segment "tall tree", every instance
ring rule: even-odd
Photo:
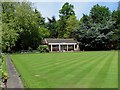
[[[103,22],[109,20],[110,16],[110,12],[109,8],[105,6],[101,6],[97,4],[98,5],[94,5],[90,11],[90,15],[93,20],[93,22],[98,23],[105,23]]]
[[[20,37],[18,41],[17,40],[17,44],[20,48],[21,46],[21,49],[28,49],[30,47],[34,49],[36,49],[38,47],[40,43],[42,38],[43,38],[43,30],[46,30],[43,25],[44,23],[44,19],[41,15],[36,9],[34,11],[32,8],[30,3],[26,2],[22,2],[16,9],[16,21],[18,21],[18,23],[17,23],[20,29],[18,30],[20,30],[19,35],[20,33]]]
[[[60,16],[59,14],[60,18],[63,18],[68,19],[71,15],[75,15],[75,13],[73,9],[74,9],[74,6],[70,4],[67,2],[62,6],[62,8],[63,9],[59,10]]]
[[[15,46],[15,42],[16,42],[19,35],[17,33],[14,28],[15,28],[15,16],[14,18],[15,12],[14,14],[15,10],[15,5],[17,5],[17,3],[13,2],[15,3],[7,2],[3,2],[2,5],[2,50],[5,51],[9,51],[7,50],[11,51],[12,47]]]
[[[55,17],[53,16],[52,18],[48,18],[48,20],[47,27],[50,32],[50,38],[57,38],[58,36],[58,29],[57,31],[58,28],[57,21]]]
[[[45,18],[43,18],[40,12],[36,9],[35,8],[35,13],[37,21],[39,24],[39,25],[43,25],[44,27],[45,22]]]
[[[115,22],[112,20],[111,16],[110,11],[107,7],[101,6],[99,6],[98,4],[94,6],[93,7],[91,10],[90,15],[83,15],[83,16],[80,21],[80,24],[78,28],[75,32],[75,36],[77,39],[77,40],[81,42],[81,45],[83,49],[90,50],[98,50],[111,49],[109,48],[113,47],[112,37],[113,33],[114,27]]]
[[[120,49],[120,36],[119,38],[120,34],[120,2],[118,2],[118,10],[114,11],[113,10],[112,17],[115,22],[114,28],[115,27],[113,36],[113,40],[116,47],[116,49]]]
[[[15,50],[19,50],[23,49],[27,50],[30,47],[34,49],[36,49],[39,45],[42,39],[49,35],[49,33],[47,29],[45,28],[44,23],[45,25],[44,19],[39,12],[39,11],[33,9],[31,3],[27,2],[23,2],[19,3],[19,2],[17,3],[5,2],[3,3],[2,4],[2,10],[3,8],[2,17],[2,23],[3,21],[2,26],[3,26],[2,31],[3,31],[2,36],[3,50],[7,50],[7,48],[13,49]]]
[[[92,18],[93,24],[95,23],[96,24],[96,28],[98,28],[98,30],[99,34],[95,40],[96,42],[96,39],[98,44],[96,45],[103,47],[103,49],[108,48],[108,49],[112,47],[113,47],[112,37],[113,33],[114,27],[115,22],[113,21],[111,17],[111,13],[108,7],[104,6],[99,6],[98,4],[92,7],[94,8],[91,9],[90,16]]]
[[[61,38],[68,38],[69,37],[68,32],[69,32],[67,28],[66,30],[67,26],[67,20],[70,20],[71,15],[73,18],[75,15],[75,13],[73,9],[74,9],[74,6],[70,4],[67,2],[62,6],[62,9],[60,10],[59,11],[60,16],[59,14],[60,17],[59,24],[60,29],[59,27],[58,33],[58,37]]]
[[[66,29],[67,31],[65,35],[67,35],[64,37],[70,38],[74,38],[74,33],[73,35],[74,30],[78,27],[79,21],[77,20],[75,15],[71,15],[67,21],[66,19]]]

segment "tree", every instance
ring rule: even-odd
[[[77,20],[75,15],[71,15],[67,21],[66,22],[66,31],[67,29],[66,37],[70,38],[74,38],[73,31],[74,33],[74,31],[78,26],[78,22],[79,24],[78,20]]]
[[[45,22],[45,18],[43,18],[40,12],[36,9],[35,8],[35,13],[37,21],[39,24],[39,25],[43,25],[44,27]]]
[[[59,25],[58,32],[58,38],[65,38],[66,30],[66,22],[65,18],[60,18],[62,19],[58,20],[58,27]]]
[[[95,39],[97,32],[96,34],[95,29],[96,29],[95,24],[93,28],[92,26],[93,24],[91,23],[92,19],[87,15],[83,15],[83,16],[80,21],[79,26],[74,32],[74,35],[76,39],[80,42],[80,46],[81,50],[89,50],[94,46],[90,45],[92,44],[94,39]]]
[[[119,38],[120,34],[120,2],[117,3],[119,3],[118,6],[118,10],[112,12],[112,18],[115,22],[114,27],[115,27],[113,36],[113,40],[116,47],[116,49],[120,49],[120,36]]]
[[[50,33],[48,29],[44,27],[40,27],[42,28],[39,28],[39,35],[41,35],[42,39],[47,38],[50,36]]]
[[[50,32],[50,38],[57,38],[58,36],[58,32],[57,28],[58,30],[57,22],[56,18],[54,16],[50,19],[49,17],[48,20],[47,27]]]
[[[9,28],[7,24],[3,23],[2,26],[2,30],[3,28],[2,33],[2,44],[3,50],[7,51],[11,51],[13,49],[11,48],[15,46],[15,44],[16,40],[17,42],[18,35],[15,30],[11,28],[12,29]]]
[[[17,23],[20,29],[19,28],[20,32],[19,30],[20,37],[18,41],[17,40],[18,45],[17,43],[18,46],[16,47],[21,47],[21,49],[26,49],[27,51],[28,47],[34,48],[32,49],[36,49],[39,45],[43,37],[42,36],[44,35],[42,35],[43,30],[47,30],[42,28],[44,28],[44,19],[41,15],[36,9],[34,10],[32,9],[31,4],[26,2],[22,2],[19,6],[19,7],[16,8],[16,16],[17,14],[16,19],[18,20],[15,20],[19,22]],[[24,17],[23,15],[24,13]],[[42,32],[40,32],[41,30]]]
[[[60,18],[61,18],[65,17],[63,18],[68,19],[71,15],[75,15],[75,13],[73,9],[74,9],[74,6],[70,4],[67,2],[62,6],[62,8],[63,9],[59,10],[60,16],[59,14]]]
[[[75,38],[80,42],[81,42],[82,49],[91,50],[100,50],[111,49],[113,47],[112,36],[114,32],[113,31],[115,27],[114,28],[115,21],[112,20],[110,12],[108,8],[103,6],[99,6],[98,4],[94,6],[93,7],[91,10],[90,15],[83,15],[83,17],[81,18],[79,27],[75,30],[74,35],[75,33]]]
[[[68,24],[67,26],[67,20],[70,20],[71,15],[73,18],[75,15],[75,13],[73,9],[74,9],[74,6],[70,4],[67,2],[62,6],[62,9],[60,10],[59,11],[60,16],[59,14],[60,18],[59,22],[58,20],[59,24],[59,28],[60,27],[58,31],[58,37],[61,38],[67,38],[70,36],[68,34],[69,32],[67,28]]]
[[[90,15],[93,20],[93,22],[98,23],[103,23],[108,20],[109,20],[110,16],[110,12],[109,8],[105,6],[101,6],[97,4],[98,5],[94,5],[90,11]]]
[[[11,51],[13,47],[14,45],[15,47],[15,42],[16,42],[19,35],[17,33],[14,29],[15,25],[14,21],[15,23],[14,10],[14,6],[15,8],[14,4],[15,4],[16,6],[17,3],[12,4],[14,3],[12,3],[8,2],[10,3],[4,2],[2,4],[2,10],[3,8],[2,13],[2,50],[5,51]]]
[[[96,25],[96,29],[98,25],[98,30],[99,34],[97,38],[99,38],[94,40],[96,41],[97,40],[97,44],[99,42],[99,44],[96,45],[100,45],[98,46],[102,45],[100,46],[104,48],[102,49],[111,49],[109,48],[113,47],[112,37],[114,28],[115,21],[112,20],[111,15],[109,8],[104,6],[99,6],[98,4],[94,6],[93,6],[92,10],[91,8],[90,17],[92,18],[93,24],[94,22],[97,26]]]
[[[27,50],[29,47],[33,49],[36,49],[39,45],[42,39],[46,37],[48,37],[48,33],[49,33],[47,29],[45,28],[44,23],[45,25],[45,20],[41,15],[35,8],[35,11],[32,7],[31,3],[27,2],[20,2],[22,3],[16,2],[13,3],[9,2],[5,2],[3,3],[2,4],[2,10],[3,8],[2,15],[2,25],[3,23],[2,27],[3,25],[2,42],[3,44],[7,44],[5,46],[3,45],[4,46],[3,50],[7,48],[9,48],[13,50],[19,50],[23,49]]]

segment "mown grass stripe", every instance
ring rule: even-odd
[[[117,52],[114,52],[112,56],[113,56],[113,60],[112,61],[109,69],[108,70],[107,76],[104,81],[104,84],[102,85],[103,89],[104,87],[111,88],[112,87],[113,88],[117,88],[118,86],[118,81],[117,83],[118,77],[118,56]]]
[[[48,72],[43,74],[42,78],[44,78],[44,81],[46,81],[46,80],[48,81],[51,82],[51,80],[50,80],[51,78],[55,80],[52,80],[52,81],[55,81],[57,78],[61,78],[62,77],[61,74],[56,73],[58,74],[58,76],[60,75],[60,77],[55,78],[55,76],[57,76],[56,74],[55,76],[53,74],[52,72],[49,73]],[[63,72],[63,76],[65,73],[64,73],[65,71],[62,69]],[[46,76],[47,75],[51,76],[51,77]],[[43,82],[40,78],[39,81],[42,81]],[[86,63],[90,63],[86,61]],[[72,66],[72,65],[69,65],[69,66]],[[57,72],[56,69],[54,69]],[[58,72],[60,72],[59,69]],[[66,70],[66,73],[68,70]],[[98,57],[97,55],[96,57]],[[93,58],[95,58],[94,56]],[[90,61],[89,59],[88,61]],[[69,69],[71,71],[71,69]],[[48,77],[48,79],[46,77]],[[91,58],[92,59],[92,58]],[[79,64],[79,63],[78,63]],[[67,66],[66,66],[67,67]],[[65,68],[64,68],[65,69]],[[68,72],[69,73],[69,72]],[[51,75],[50,74],[51,74]],[[40,75],[41,76],[41,75]],[[46,78],[46,79],[45,78]]]
[[[60,79],[60,81],[64,81],[64,82],[60,82],[61,84],[66,84],[69,83],[69,79],[71,79],[71,81],[73,82],[75,78],[76,79],[76,77],[75,76],[79,75],[79,73],[81,73],[83,71],[84,72],[84,69],[89,66],[88,65],[90,65],[90,63],[92,63],[95,62],[95,60],[93,60],[93,62],[88,62],[88,63],[81,65],[81,67],[76,67],[76,69],[74,71],[71,70],[69,73],[65,73],[65,74],[63,74],[64,76],[60,78],[57,79],[59,81],[59,79]],[[74,76],[70,76],[70,74]],[[96,60],[96,61],[98,61]],[[83,67],[81,68],[81,67]],[[74,84],[72,86],[74,85]],[[76,71],[77,71],[77,72]],[[59,85],[59,84],[58,84]]]
[[[76,54],[77,56],[79,55],[80,56],[80,55],[84,57],[85,56],[86,57],[87,56],[86,53],[88,53],[88,52],[82,52],[82,53],[78,53],[78,52],[70,53],[69,55],[68,53],[64,53],[64,56],[63,53],[56,53],[56,55],[54,55],[52,57],[51,56],[47,56],[47,57],[43,56],[44,58],[40,58],[40,60],[45,58],[47,60],[49,59],[50,61],[54,61],[55,62],[56,61],[68,60],[64,58],[68,58],[68,59],[71,59],[71,57],[70,56],[72,56],[73,58],[76,58]],[[59,57],[59,59],[58,60],[54,60],[55,57]],[[96,52],[96,53],[99,53],[99,52]],[[89,54],[92,55],[92,53]],[[46,64],[43,62],[43,64]],[[51,54],[48,54],[51,55]],[[35,65],[35,66],[37,66]],[[44,60],[43,61],[44,61]]]
[[[62,74],[62,72],[66,74],[66,73],[71,72],[71,71],[76,69],[76,66],[78,69],[79,65],[81,68],[82,66],[90,63],[97,57],[99,56],[94,56],[96,57],[93,57],[89,58],[91,57],[80,59],[76,62],[71,64],[64,64],[64,66],[60,66],[62,67],[56,69],[56,68],[55,66],[55,69],[53,69],[50,71],[46,73],[51,73],[53,76],[54,72],[56,74],[58,74],[57,72],[59,72],[59,75],[61,72]],[[80,62],[78,62],[79,60]],[[58,70],[56,71],[54,70]],[[88,60],[85,60],[86,59]],[[82,60],[83,61],[81,61],[81,60]]]
[[[91,83],[91,82],[99,71],[103,66],[106,61],[104,60],[98,63],[100,64],[98,65],[94,68],[90,71],[92,72],[87,73],[87,75],[75,84],[75,87],[80,87],[84,88],[85,86],[85,88],[89,87],[89,83]],[[108,54],[107,53],[106,58],[109,57],[110,54]],[[111,53],[111,55],[112,55],[112,54]]]
[[[39,70],[41,72],[47,72],[50,73],[48,72],[52,73],[59,71],[60,73],[60,70],[64,68],[64,69],[72,65],[76,65],[74,64],[79,62],[77,61],[81,61],[78,63],[81,63],[85,61],[88,62],[85,60],[87,60],[91,57],[87,56],[89,57],[86,56],[85,58],[80,57],[77,59],[70,61],[68,59],[68,62],[64,62],[57,65],[50,65],[50,67],[44,66],[46,67],[41,67],[40,65],[40,69],[36,69]],[[90,59],[94,58],[96,57],[93,57]],[[57,70],[58,71],[56,71],[56,70]]]
[[[48,63],[43,62],[43,64],[39,63],[36,64],[38,65],[34,65],[31,67],[35,67],[35,68],[39,66],[45,66],[52,65],[56,63],[61,63],[59,62],[63,63],[73,60],[74,57],[74,60],[78,60],[78,58],[82,57],[80,58],[84,57],[89,57],[91,55],[88,56],[86,54],[84,55],[82,54],[81,56],[81,53],[76,53],[72,53],[72,59],[69,54],[68,56],[67,54],[67,58],[65,54],[65,56],[60,56],[59,53],[57,55],[51,58],[47,57],[45,57],[43,58],[48,60]],[[55,57],[60,57],[56,60],[54,60]],[[76,54],[77,54],[78,57],[76,57]],[[99,52],[95,52],[98,53],[99,55]],[[92,55],[94,54],[90,54]],[[60,52],[60,54],[61,54],[61,53]]]
[[[97,59],[98,60],[94,59],[92,63],[88,63],[88,65],[84,67],[82,66],[83,67],[79,67],[75,70],[70,72],[72,73],[70,74],[73,74],[73,76],[69,78],[69,77],[66,76],[60,79],[63,79],[61,80],[65,82],[61,83],[63,82],[60,83],[66,86],[64,87],[67,87],[75,85],[78,81],[82,80],[82,78],[86,76],[92,69],[96,67],[99,63],[100,61],[101,63],[102,59],[103,61],[106,56],[106,54],[104,54],[104,56]],[[68,80],[71,79],[71,80],[69,83]],[[81,69],[81,70],[80,71],[80,69]],[[59,82],[59,79],[58,80]]]
[[[89,73],[85,76],[87,77],[82,78],[82,80],[79,80],[81,81],[74,85],[77,87],[89,87],[89,85],[93,80],[94,78],[101,69],[106,62],[106,60],[103,60],[103,61],[99,63],[99,66],[98,64],[96,68],[92,68],[94,69]],[[113,55],[112,51],[111,54],[107,54],[105,58],[109,58],[109,56]],[[99,78],[99,77],[98,76],[98,78]]]
[[[101,88],[104,83],[106,76],[107,78],[108,71],[112,62],[113,58],[113,56],[112,55],[108,55],[110,56],[104,59],[105,61],[106,59],[106,62],[100,70],[97,75],[97,77],[96,75],[94,79],[91,83],[90,86],[92,88],[96,87],[97,88]],[[98,77],[99,77],[99,78],[98,79]],[[99,83],[100,82],[102,83]],[[112,87],[111,86],[111,88],[112,88]]]

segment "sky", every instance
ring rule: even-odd
[[[59,17],[59,11],[62,7],[65,2],[69,2],[70,4],[74,5],[74,9],[77,19],[80,20],[80,18],[81,18],[83,14],[87,14],[87,15],[89,14],[91,9],[93,6],[94,5],[98,4],[102,6],[105,6],[109,8],[111,12],[115,10],[117,10],[118,5],[118,1],[120,0],[83,0],[85,1],[77,0],[59,0],[61,1],[57,0],[48,0],[50,1],[46,0],[42,1],[44,0],[36,0],[32,1],[34,0],[29,0],[29,2],[33,2],[33,6],[35,9],[36,7],[38,11],[41,11],[39,12],[43,15],[42,16],[46,18],[46,22],[47,21],[47,17],[52,18],[50,17],[55,16],[55,17],[58,21]]]

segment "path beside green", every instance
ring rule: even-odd
[[[12,54],[11,57],[18,71],[21,75],[21,77],[26,87],[35,88],[78,88],[117,88],[118,86],[118,52],[116,51],[94,51],[92,52],[76,52],[56,53],[51,53],[31,54]]]

